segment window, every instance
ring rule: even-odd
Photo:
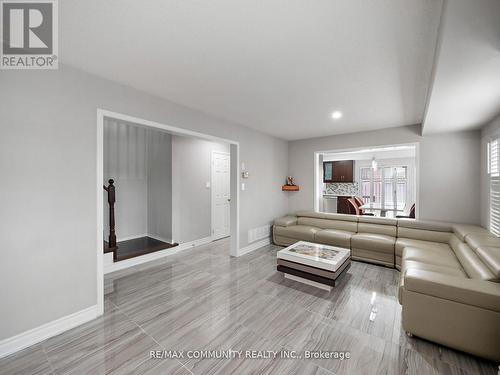
[[[392,204],[397,203],[397,205],[403,208],[406,207],[408,195],[408,166],[382,166],[374,170],[370,167],[360,167],[360,188],[362,197],[366,203],[371,203]]]
[[[488,163],[487,167],[490,178],[490,202],[489,225],[489,230],[498,237],[500,234],[500,143],[500,139],[495,139],[488,143],[488,148],[487,146],[488,153],[487,157]]]

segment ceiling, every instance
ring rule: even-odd
[[[60,56],[63,63],[234,122],[287,139],[296,139],[420,123],[422,121],[433,58],[441,7],[441,2],[436,0],[403,1],[385,0],[269,0],[265,1],[245,0],[145,0],[65,0],[59,2]],[[343,111],[341,120],[333,121],[330,114],[335,110]]]
[[[430,132],[474,127],[493,115],[500,102],[498,26],[493,26],[499,0],[448,0],[446,7],[445,22],[432,79],[442,4],[442,0],[266,0],[147,0],[65,0],[59,2],[60,56],[63,63],[242,125],[290,140],[423,123],[425,113],[424,130]],[[343,118],[334,121],[330,115],[335,110],[343,111]],[[462,29],[460,17],[466,17],[469,11],[473,14]],[[483,1],[490,7],[481,10]]]
[[[500,0],[448,0],[445,4],[441,26],[439,46],[436,56],[435,73],[427,111],[423,125],[423,133],[428,133],[452,131],[471,129],[480,127],[500,114]]]

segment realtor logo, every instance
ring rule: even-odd
[[[1,40],[0,69],[58,69],[57,9],[57,0],[39,0],[35,1],[27,0],[0,0]]]

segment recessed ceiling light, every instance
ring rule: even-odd
[[[343,116],[342,113],[343,112],[338,111],[334,111],[331,116],[332,116],[333,119],[339,119]]]

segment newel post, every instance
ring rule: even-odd
[[[114,207],[115,201],[115,192],[114,179],[109,179],[109,185],[106,189],[108,194],[109,214],[109,237],[108,241],[109,243],[109,247],[112,248],[116,247],[115,223]]]

